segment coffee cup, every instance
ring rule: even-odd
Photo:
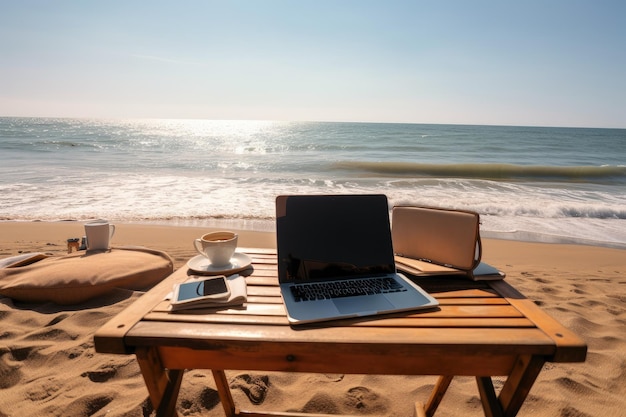
[[[99,219],[99,220],[92,221],[85,223],[84,228],[85,226],[86,242],[87,250],[107,250],[110,246],[110,241],[115,232],[115,225],[111,224],[106,220]]]
[[[194,239],[194,246],[197,252],[209,259],[212,266],[219,267],[230,265],[230,260],[234,254],[237,246],[238,236],[236,233],[225,231],[218,231],[205,234],[200,238]]]

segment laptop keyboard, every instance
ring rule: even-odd
[[[394,279],[389,277],[381,277],[353,280],[348,280],[303,284],[296,285],[289,287],[296,302],[347,297],[408,291],[403,286]]]

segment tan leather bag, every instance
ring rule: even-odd
[[[392,211],[392,236],[394,251],[400,262],[406,262],[422,272],[444,273],[465,272],[469,274],[481,262],[482,250],[479,229],[480,218],[477,212],[427,207],[405,206],[395,206]]]

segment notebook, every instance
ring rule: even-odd
[[[389,207],[385,194],[370,195],[283,195],[276,198],[276,226],[279,284],[290,324],[299,324],[431,308],[437,306],[438,302],[418,286],[396,271],[389,218]]]

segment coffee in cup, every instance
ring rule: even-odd
[[[200,238],[194,240],[194,247],[200,254],[208,258],[212,266],[219,267],[230,265],[230,260],[234,254],[237,247],[238,236],[236,233],[227,231],[218,231],[205,234]]]
[[[85,223],[84,228],[85,226],[86,242],[87,250],[107,250],[110,246],[110,241],[115,232],[115,225],[111,224],[106,220],[99,219],[99,220],[92,221]]]

